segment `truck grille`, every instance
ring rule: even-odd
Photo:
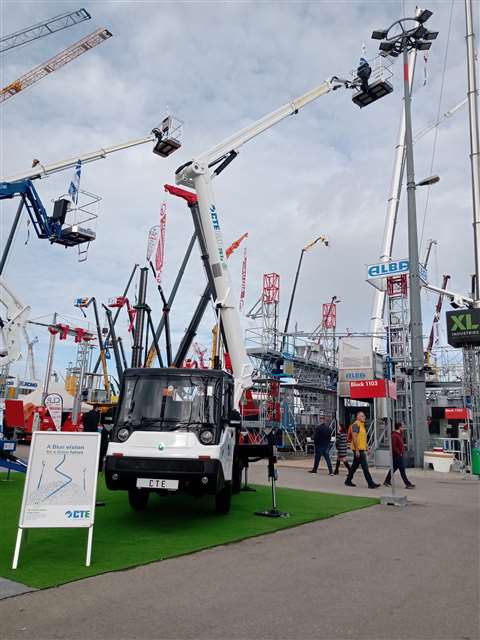
[[[173,472],[178,471],[180,466],[182,472],[202,472],[204,465],[203,461],[199,460],[193,460],[185,459],[177,460],[173,459],[141,458],[117,458],[115,467],[119,471],[129,471],[159,473],[164,472]]]

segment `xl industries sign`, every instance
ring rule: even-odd
[[[387,262],[383,262],[367,266],[367,280],[382,279],[393,276],[405,274],[409,273],[409,260],[406,259]],[[420,278],[425,284],[428,280],[427,270],[420,264],[419,266]]]
[[[480,345],[480,309],[460,309],[447,312],[446,315],[448,343],[454,347],[461,347],[465,345]]]

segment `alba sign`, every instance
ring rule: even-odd
[[[409,259],[402,259],[404,260],[399,260],[374,264],[367,266],[367,280],[382,279],[393,276],[409,273]],[[419,266],[420,278],[425,284],[428,280],[428,276],[427,271],[424,266],[420,264]]]

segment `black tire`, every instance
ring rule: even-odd
[[[215,499],[215,506],[217,514],[228,514],[230,510],[231,506],[232,488],[232,482],[227,482],[222,490],[216,494]]]
[[[242,473],[243,470],[240,458],[237,456],[235,456],[233,461],[232,476],[232,492],[234,495],[239,493],[241,489]]]
[[[150,493],[147,489],[142,489],[132,488],[128,490],[128,497],[130,506],[133,510],[138,511],[144,511],[147,507],[148,502]]]

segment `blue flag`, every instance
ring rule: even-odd
[[[68,194],[70,195],[72,201],[76,206],[78,203],[78,198],[80,181],[81,169],[81,160],[78,160],[76,164],[75,170],[68,190]]]

